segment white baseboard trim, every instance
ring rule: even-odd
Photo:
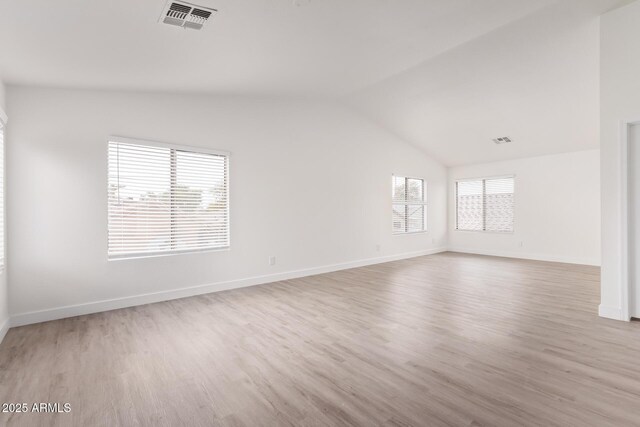
[[[601,304],[599,307],[599,316],[605,318],[616,320],[626,321],[629,322],[631,318],[625,318],[623,314],[622,309],[618,307],[606,306]]]
[[[3,340],[10,327],[10,318],[7,318],[0,326],[0,342],[1,344]]]
[[[482,255],[501,257],[522,259],[562,263],[597,266],[600,267],[600,260],[557,256],[551,255],[522,253],[507,251],[480,250],[455,247],[450,247],[448,250],[452,252]]]
[[[165,291],[92,302],[49,309],[20,313],[11,316],[11,327],[15,327],[82,315],[159,302],[222,291],[258,285],[268,283],[343,270],[394,261],[445,252],[446,248],[433,249],[354,261],[343,263],[279,273],[221,282]]]

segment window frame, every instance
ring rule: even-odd
[[[2,163],[0,164],[2,176],[2,186],[1,190],[2,204],[1,220],[2,232],[2,240],[0,243],[2,246],[2,256],[0,259],[0,275],[5,273],[7,262],[7,251],[6,240],[7,230],[6,213],[7,209],[6,202],[6,132],[8,117],[2,108],[0,108],[0,132],[2,132],[2,143],[0,147],[2,151],[1,155]]]
[[[454,185],[455,215],[455,227],[453,231],[467,233],[482,233],[504,235],[510,235],[515,233],[516,227],[516,217],[515,213],[516,207],[516,174],[511,174],[509,175],[485,176],[484,177],[468,178],[456,179]],[[507,179],[513,179],[514,188],[513,195],[513,226],[511,231],[500,231],[486,230],[486,214],[485,203],[486,180]],[[458,191],[458,183],[463,182],[472,182],[474,181],[482,181],[483,187],[483,230],[473,230],[459,229]]]
[[[426,179],[419,177],[408,175],[400,175],[392,174],[391,199],[391,222],[392,228],[391,226],[392,235],[397,236],[406,235],[423,234],[428,232],[428,197],[427,193],[428,189],[428,183]],[[405,189],[408,188],[408,180],[418,180],[422,182],[422,203],[411,203],[405,199],[404,203],[397,203],[393,196],[394,187],[396,178],[404,178],[405,182]],[[424,210],[423,219],[422,230],[414,231],[408,231],[407,212],[408,207],[414,205],[422,205]],[[404,231],[400,232],[395,232],[393,224],[393,209],[394,205],[403,205],[405,208],[405,224]]]
[[[108,136],[106,143],[106,180],[107,180],[105,188],[109,189],[109,145],[111,142],[127,144],[144,145],[154,147],[165,148],[178,151],[183,151],[204,154],[218,155],[226,157],[226,178],[227,200],[226,212],[228,228],[227,229],[227,246],[212,248],[186,249],[163,251],[132,253],[117,255],[109,255],[109,197],[106,198],[106,251],[108,261],[116,261],[171,256],[212,252],[230,251],[231,247],[231,232],[232,228],[231,221],[231,152],[203,147],[176,144],[136,138],[116,136]]]

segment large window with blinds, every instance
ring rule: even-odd
[[[217,152],[196,148],[169,145],[118,138],[111,138],[108,144],[108,255],[110,259],[208,250],[226,248],[230,246],[228,176],[229,157],[227,153]]]
[[[464,231],[513,232],[514,228],[514,176],[466,180],[456,181],[456,229]]]
[[[402,234],[422,232],[426,231],[426,189],[424,179],[395,176],[392,177],[392,232],[395,234]]]

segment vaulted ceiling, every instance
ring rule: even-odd
[[[167,0],[120,0],[98,1],[74,0],[1,0],[0,37],[3,41],[0,59],[0,75],[9,83],[146,90],[328,95],[341,95],[385,78],[524,16],[548,4],[553,0],[194,0],[192,2],[220,10],[202,31],[190,31],[157,23]]]
[[[344,102],[448,165],[478,162],[597,147],[598,69],[598,15],[629,0],[191,0],[199,4],[220,10],[202,31],[185,30],[158,23],[165,0],[120,0],[98,1],[74,0],[0,0],[0,77],[7,84],[132,90],[330,97]],[[491,146],[491,137],[510,136],[515,142],[507,146]]]
[[[542,9],[377,83],[346,97],[350,104],[404,139],[422,148],[441,162],[449,166],[486,162],[590,149],[599,148],[599,14],[616,2],[585,2],[564,1]],[[492,140],[506,135],[512,139],[510,144],[496,145]]]

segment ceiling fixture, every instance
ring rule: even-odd
[[[169,0],[166,5],[160,18],[159,22],[184,28],[200,30],[216,10],[214,9],[198,6],[184,2],[178,2]]]
[[[501,144],[510,143],[512,140],[508,137],[499,137],[501,138],[497,138],[493,139],[493,142],[496,144]]]

